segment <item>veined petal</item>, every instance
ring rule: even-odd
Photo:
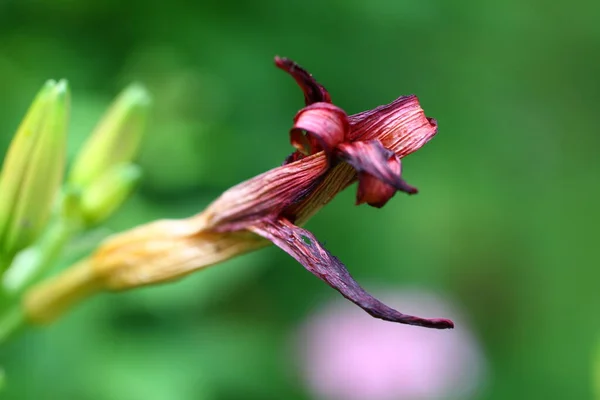
[[[394,152],[385,148],[377,139],[365,142],[360,141],[349,143],[344,143],[338,146],[338,151],[341,158],[351,165],[357,170],[359,179],[359,185],[357,195],[357,204],[366,203],[376,207],[381,207],[392,197],[396,190],[402,191],[411,194],[417,193],[417,189],[407,184],[401,177],[401,168],[400,161]]]
[[[305,104],[308,105],[318,102],[324,102],[331,103],[331,99],[327,90],[313,78],[311,74],[301,67],[295,62],[287,58],[276,56],[275,59],[275,63],[277,67],[289,73],[296,81],[304,93],[305,99]]]
[[[226,191],[208,206],[204,213],[207,219],[207,229],[223,232],[239,230],[256,221],[276,217],[288,207],[306,197],[318,186],[322,178],[328,172],[328,163],[323,153],[319,153],[273,169],[239,184]]]
[[[294,123],[293,127],[290,131],[290,140],[293,146],[297,148],[301,153],[308,155],[324,150],[329,158],[337,145],[343,142],[349,130],[348,120],[345,112],[341,109],[329,103],[320,102],[309,105],[298,112],[294,119]]]
[[[453,322],[446,319],[426,319],[401,313],[380,302],[369,294],[355,281],[341,262],[327,251],[310,232],[294,225],[285,219],[279,219],[272,221],[263,221],[249,228],[253,232],[270,240],[302,264],[306,269],[338,291],[345,297],[374,317],[393,322],[438,329],[454,328]]]
[[[350,116],[351,131],[348,137],[351,141],[363,141],[377,139],[387,148],[391,150],[401,158],[419,149],[437,133],[437,123],[434,119],[426,117],[417,97],[411,95],[401,97],[389,104],[380,106],[374,109]]]

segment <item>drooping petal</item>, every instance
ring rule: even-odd
[[[311,74],[301,67],[295,62],[289,59],[276,56],[275,59],[275,63],[277,67],[289,73],[296,81],[304,93],[305,99],[305,104],[308,105],[318,102],[324,102],[331,103],[331,99],[327,90],[313,78]]]
[[[437,123],[434,119],[426,117],[417,97],[411,95],[401,97],[389,104],[383,105],[373,109],[349,116],[351,128],[348,138],[353,141],[363,141],[377,139],[387,148],[391,150],[401,158],[419,149],[437,133]]]
[[[293,146],[297,148],[300,152],[306,155],[310,155],[323,150],[330,156],[337,145],[343,142],[349,130],[349,126],[346,114],[343,110],[329,103],[320,102],[308,106],[299,111],[294,118],[294,124],[290,132],[290,140]]]
[[[366,203],[373,207],[380,208],[384,206],[396,193],[396,188],[383,182],[372,175],[365,172],[358,173],[358,180],[359,180],[356,199],[356,205]],[[390,158],[390,168],[400,171],[400,161],[395,158]]]
[[[365,142],[361,142],[343,143],[338,146],[338,151],[341,158],[351,165],[357,170],[359,179],[359,185],[357,195],[357,204],[365,203],[377,207],[382,207],[394,194],[396,190],[405,192],[409,194],[413,194],[417,193],[417,189],[407,184],[401,177],[401,168],[400,161],[394,152],[385,148],[377,139]]]
[[[294,225],[285,219],[263,221],[249,228],[253,232],[270,240],[302,264],[306,269],[338,291],[345,297],[374,317],[393,322],[438,329],[454,328],[453,322],[446,319],[426,319],[401,313],[380,302],[365,291],[351,276],[344,265],[334,256],[327,251],[310,232]]]

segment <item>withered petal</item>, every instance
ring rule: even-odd
[[[396,193],[396,188],[381,181],[368,173],[362,172],[358,174],[358,180],[359,180],[356,198],[356,206],[364,203],[377,208],[382,208]]]
[[[437,123],[434,119],[426,117],[417,97],[411,95],[400,97],[391,103],[350,116],[351,131],[348,138],[352,141],[365,141],[375,139],[379,140],[385,147],[393,151],[401,158],[416,151],[431,139],[437,132]]]
[[[349,130],[349,126],[346,113],[338,107],[330,103],[318,102],[310,105],[300,110],[296,115],[294,119],[294,124],[290,132],[290,140],[293,146],[303,153],[309,155],[324,150],[330,158],[338,144],[343,142]]]
[[[309,231],[294,225],[285,219],[262,221],[248,228],[255,233],[271,241],[298,261],[309,271],[338,291],[345,297],[374,317],[393,322],[438,329],[454,328],[453,322],[447,319],[427,319],[404,314],[389,307],[370,295],[355,281],[341,262],[327,251]]]
[[[233,231],[243,229],[252,222],[279,215],[288,207],[308,196],[313,192],[329,169],[327,159],[321,153],[275,168],[241,183],[227,190],[207,207],[203,213],[207,219],[206,229],[222,232]]]
[[[394,195],[389,186],[396,190],[405,192],[409,194],[413,194],[417,193],[417,189],[407,184],[401,177],[401,170],[400,161],[394,152],[386,148],[377,140],[371,140],[365,142],[361,141],[341,144],[337,147],[340,157],[355,168],[359,174],[359,186],[357,194],[357,204],[365,202],[376,207],[381,207]],[[381,181],[381,185],[377,184],[377,181]]]
[[[304,93],[305,100],[305,104],[308,105],[318,102],[324,102],[331,103],[331,99],[327,90],[313,78],[311,74],[301,67],[295,62],[287,58],[276,56],[275,59],[275,63],[277,67],[289,73],[296,81]]]
[[[356,203],[358,205],[365,203],[377,208],[381,208],[393,197],[396,192],[396,188],[381,181],[381,180],[366,172],[362,172],[358,173],[358,180],[359,180],[357,192]],[[392,154],[387,162],[389,168],[394,175],[401,176],[401,163],[398,157],[394,154]]]

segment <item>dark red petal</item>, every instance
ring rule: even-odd
[[[305,104],[308,105],[318,102],[324,102],[331,103],[331,99],[329,94],[326,89],[315,80],[312,75],[293,61],[289,59],[276,56],[275,59],[275,63],[277,67],[289,73],[293,77],[304,92]]]
[[[363,141],[377,139],[387,148],[393,151],[401,158],[419,149],[437,133],[437,124],[434,119],[426,117],[415,95],[401,97],[389,104],[356,114],[348,117],[352,128],[348,136],[350,140],[355,141],[359,140]]]
[[[293,146],[301,152],[305,154],[313,154],[323,150],[330,156],[337,145],[343,142],[349,129],[349,126],[346,114],[343,110],[329,103],[324,103],[315,103],[304,108],[298,112],[294,119],[294,125],[290,132],[290,140]]]
[[[361,172],[358,175],[359,184],[358,184],[356,205],[359,205],[363,203],[366,203],[374,207],[381,208],[393,197],[396,192],[396,188],[383,182],[369,173]],[[395,154],[392,154],[387,162],[389,168],[394,175],[401,176],[401,163]]]
[[[356,201],[356,205],[366,203],[373,207],[380,208],[384,206],[396,193],[396,189],[371,175],[363,172],[358,174],[358,178],[359,182],[357,192]]]
[[[417,193],[417,189],[407,184],[401,177],[400,172],[401,172],[400,161],[394,152],[385,148],[377,139],[365,142],[359,141],[360,142],[342,143],[338,147],[339,156],[355,168],[359,174],[359,187],[357,195],[357,203],[366,202],[373,206],[380,207],[394,194],[390,192],[389,186],[397,190],[412,194]],[[378,185],[374,180],[380,181],[382,185]]]
[[[204,210],[202,214],[206,221],[205,229],[209,229],[222,232],[239,230],[256,221],[274,217],[280,214],[288,207],[295,204],[312,193],[329,170],[328,162],[324,156],[317,155],[275,168],[241,183],[224,192]]]
[[[253,232],[270,240],[302,264],[306,269],[338,291],[345,297],[374,317],[389,321],[431,328],[441,329],[454,328],[453,322],[446,319],[427,319],[403,314],[389,307],[370,295],[354,281],[344,265],[324,248],[310,232],[294,225],[284,219],[272,221],[263,221],[249,228]]]

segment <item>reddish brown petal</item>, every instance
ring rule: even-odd
[[[356,199],[356,205],[366,203],[373,207],[380,208],[384,206],[394,195],[397,191],[394,187],[384,183],[368,173],[359,173],[358,176],[359,181]]]
[[[275,56],[275,63],[277,67],[289,73],[293,77],[304,92],[305,100],[305,104],[308,105],[318,102],[324,102],[331,103],[331,99],[329,94],[326,89],[315,80],[310,73],[309,73],[292,60]]]
[[[207,219],[207,229],[223,232],[243,229],[252,222],[276,216],[288,207],[308,196],[314,190],[328,170],[328,163],[323,154],[317,154],[273,169],[239,184],[227,190],[207,207],[203,214]]]
[[[400,97],[391,103],[349,117],[351,131],[348,138],[353,141],[359,140],[363,141],[377,139],[387,148],[393,151],[401,158],[417,150],[430,140],[437,133],[437,124],[435,120],[426,117],[415,95]]]
[[[396,192],[396,188],[383,182],[369,173],[361,172],[358,175],[359,184],[358,184],[356,205],[359,205],[363,203],[366,203],[374,207],[381,208],[391,199]],[[389,168],[394,175],[401,176],[401,165],[400,161],[396,155],[392,153],[387,162]]]
[[[401,170],[400,162],[395,153],[387,149],[377,140],[372,140],[367,142],[361,142],[343,143],[338,146],[340,157],[354,167],[359,174],[359,185],[357,195],[357,205],[365,202],[376,207],[382,207],[393,195],[396,190],[402,191],[411,194],[417,193],[417,189],[409,185],[402,179],[400,174]]]
[[[298,112],[294,119],[294,125],[290,132],[290,140],[293,146],[304,154],[312,154],[324,150],[329,157],[337,145],[344,141],[349,129],[349,126],[346,114],[343,110],[329,103],[322,103],[315,103],[304,108]]]
[[[264,221],[249,228],[253,232],[270,240],[279,247],[300,262],[306,269],[338,291],[349,300],[356,304],[374,317],[389,321],[431,328],[441,329],[454,328],[453,322],[446,319],[427,319],[403,314],[389,307],[373,297],[356,283],[343,264],[326,250],[322,246],[310,232],[294,225],[284,219],[273,221]]]

